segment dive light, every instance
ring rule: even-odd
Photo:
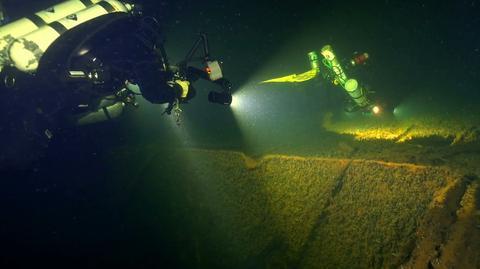
[[[232,102],[232,97],[231,93],[227,92],[219,92],[211,91],[208,96],[208,98],[209,102],[227,106],[230,106]]]

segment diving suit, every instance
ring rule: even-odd
[[[173,110],[178,118],[181,111],[179,106],[194,98],[196,91],[192,84],[199,79],[204,79],[220,86],[222,91],[210,93],[216,98],[209,98],[211,102],[227,105],[231,103],[231,84],[224,78],[220,63],[210,57],[206,35],[202,34],[185,59],[176,64],[170,64],[164,47],[165,37],[156,19],[145,15],[139,6],[115,0],[69,0],[0,27],[0,137],[15,137],[24,136],[29,140],[44,139],[51,140],[57,131],[72,126],[90,124],[109,120],[119,117],[128,106],[137,107],[136,96],[141,95],[152,104],[169,104],[165,113],[170,114]],[[204,53],[199,57],[195,57],[202,44]]]
[[[345,110],[348,112],[363,111],[378,114],[380,108],[370,98],[371,92],[359,83],[358,80],[348,77],[344,68],[330,45],[324,45],[320,51],[320,55],[315,51],[309,52],[308,57],[311,68],[310,70],[300,74],[295,74],[267,80],[260,82],[263,83],[296,83],[308,81],[320,77],[324,80],[330,82],[334,85],[343,88],[349,97]],[[354,56],[351,60],[348,66],[352,67],[362,65],[367,61],[369,57],[368,53],[362,53]]]

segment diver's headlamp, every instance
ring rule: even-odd
[[[209,102],[227,106],[230,106],[232,102],[232,97],[231,93],[227,92],[219,92],[211,91],[208,96],[208,98]]]

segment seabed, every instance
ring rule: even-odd
[[[144,202],[132,206],[132,212],[149,207],[148,222],[167,218],[179,226],[171,227],[171,240],[180,244],[184,265],[193,268],[480,268],[480,193],[478,176],[480,172],[480,144],[470,141],[466,144],[445,142],[443,146],[383,141],[339,141],[333,145],[338,151],[317,152],[317,157],[309,153],[302,156],[291,154],[268,154],[252,157],[240,152],[228,150],[194,148],[174,150],[167,153],[161,148],[149,147],[138,150],[138,169],[128,174],[117,171],[119,178]],[[119,166],[126,155],[132,158],[132,151],[126,147],[111,160]],[[137,213],[140,218],[146,214]]]

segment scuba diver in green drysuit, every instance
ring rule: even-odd
[[[311,69],[308,71],[301,74],[295,74],[263,81],[260,83],[294,83],[307,81],[316,78],[319,74],[326,80],[330,81],[335,85],[342,87],[350,97],[351,103],[345,110],[349,112],[360,111],[372,112],[375,114],[379,113],[381,108],[369,99],[370,92],[357,81],[356,79],[348,77],[330,45],[326,45],[320,50],[320,55],[314,51],[308,53]],[[370,56],[366,53],[358,54],[349,62],[353,66],[364,64],[369,57]],[[319,58],[321,54],[322,59]]]

